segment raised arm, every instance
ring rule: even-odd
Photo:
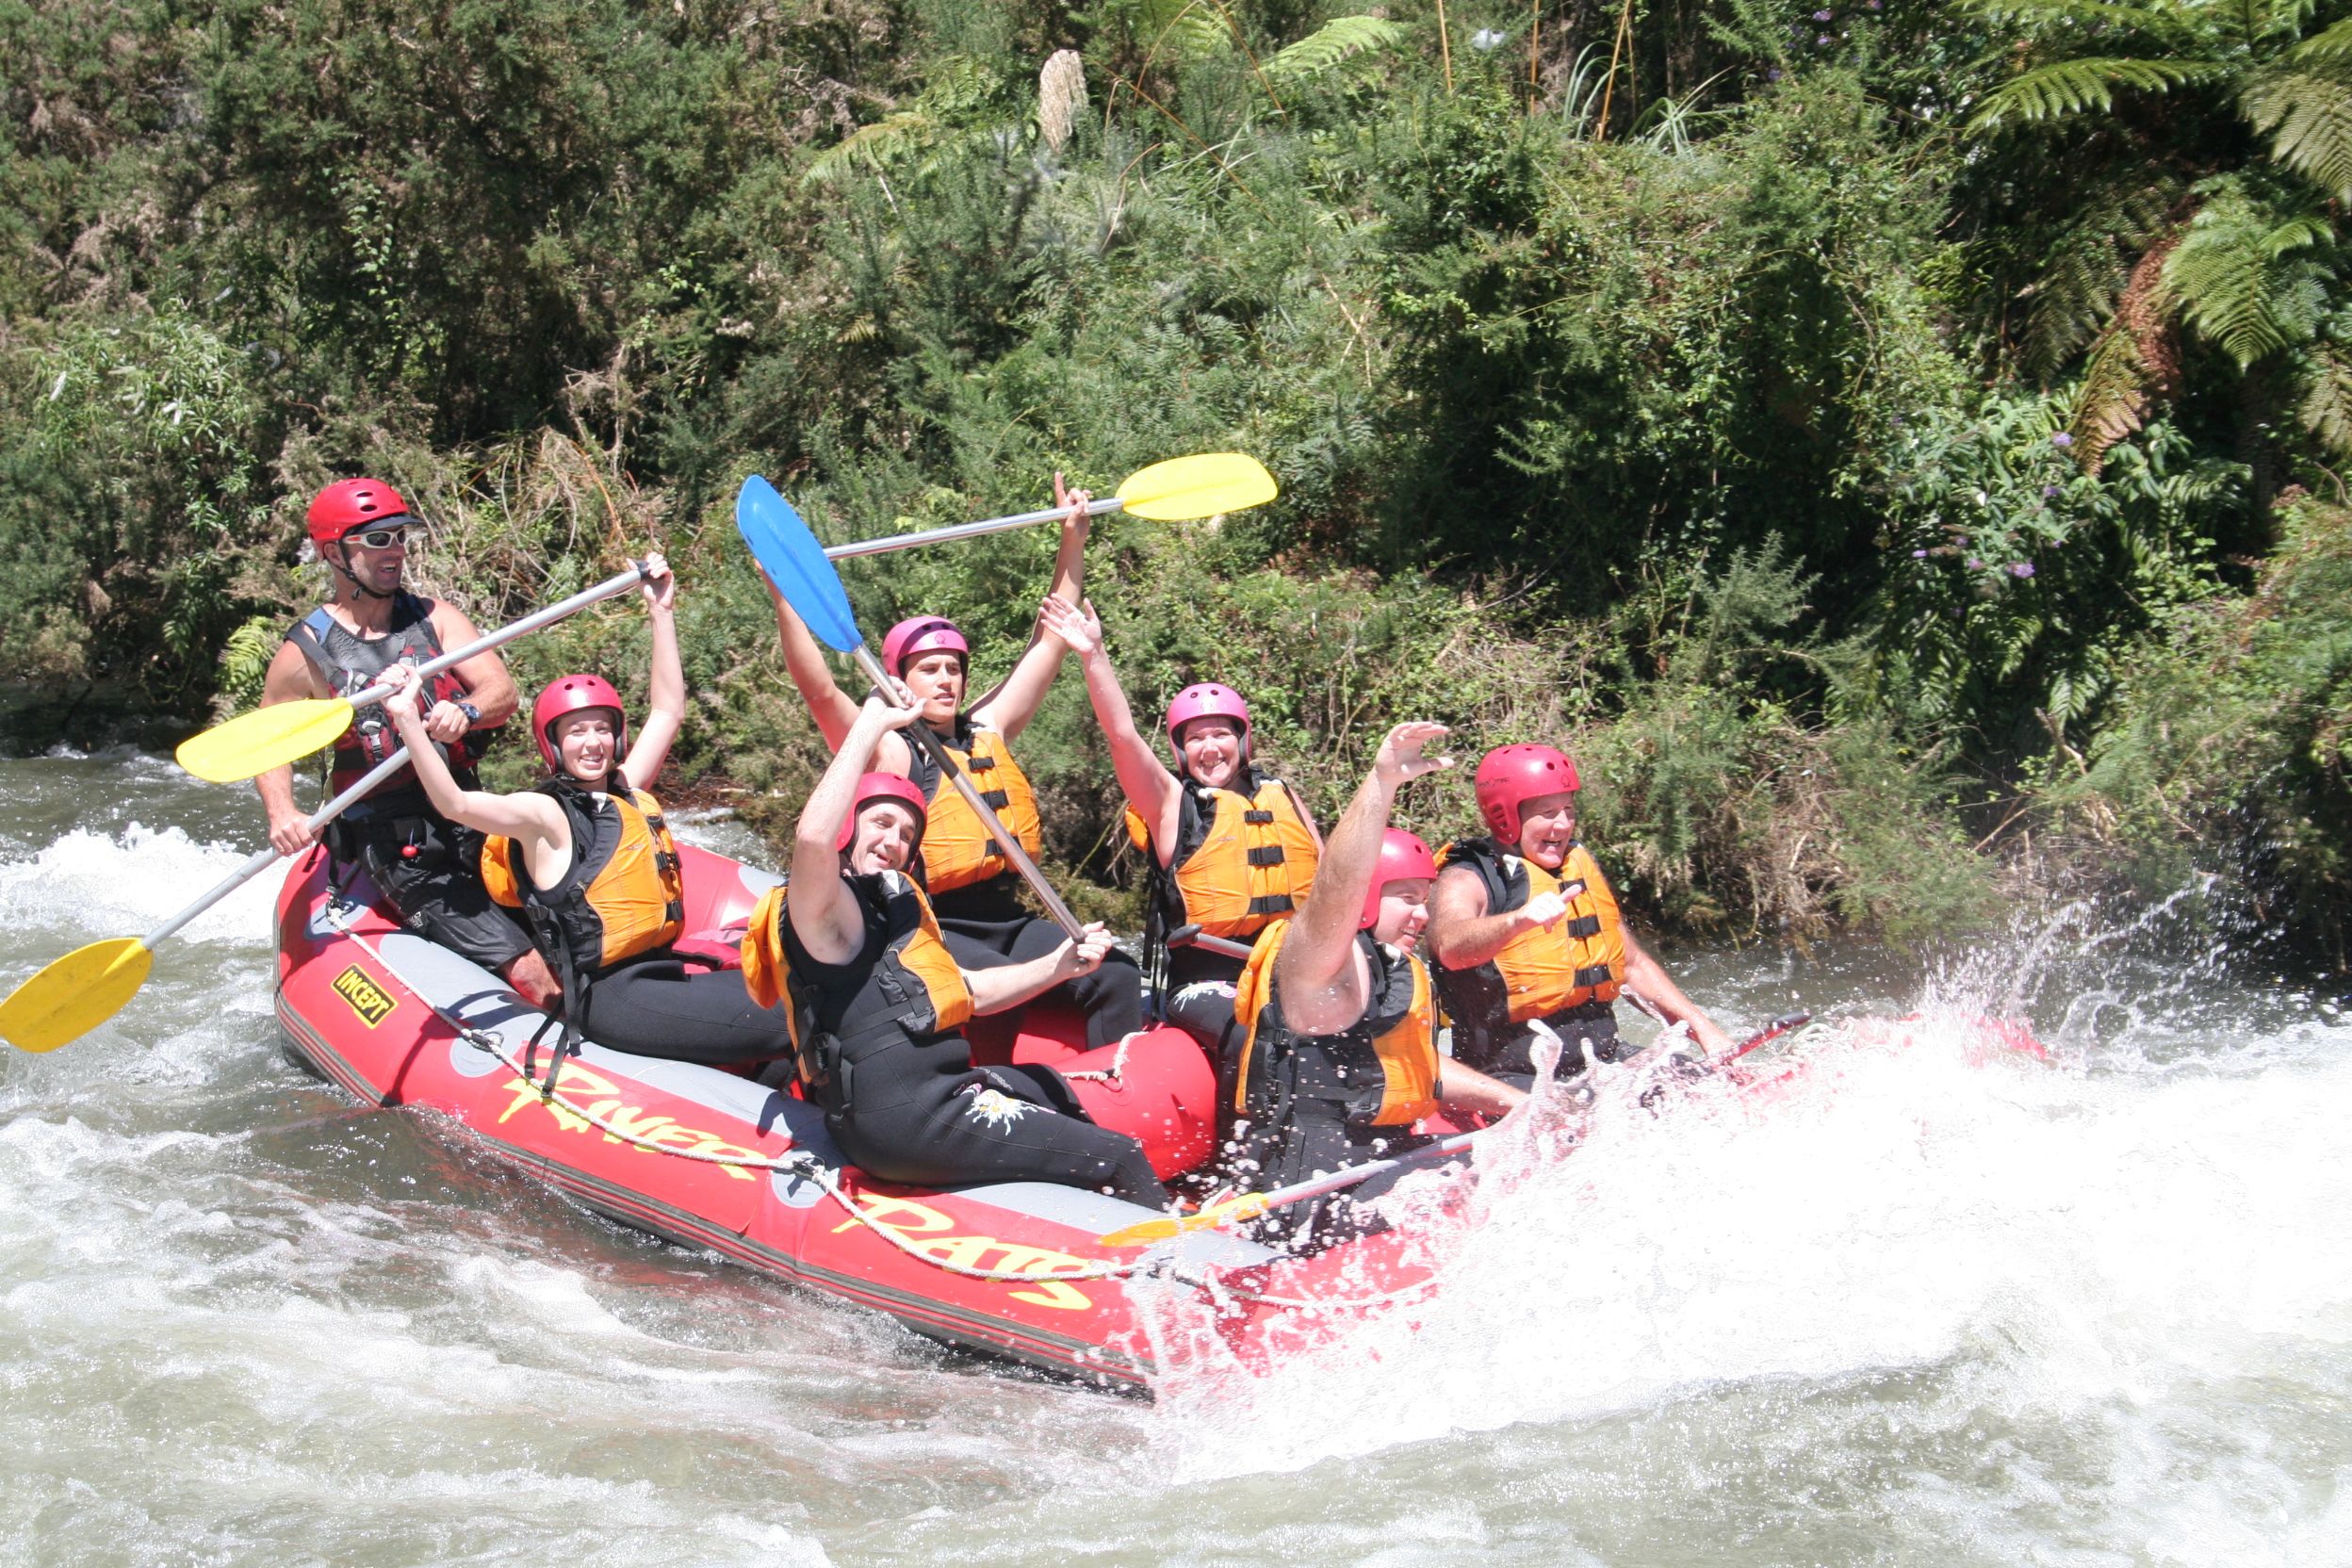
[[[773,582],[767,583],[775,605],[780,642],[789,675],[811,712],[829,748],[839,753],[858,715],[859,706],[839,688],[822,647]]]
[[[676,580],[661,552],[645,558],[646,580],[641,586],[651,625],[652,647],[648,710],[633,739],[621,771],[632,789],[647,790],[655,780],[680,728],[685,710],[686,691],[674,617]]]
[[[1041,608],[1041,623],[1046,633],[1079,655],[1090,703],[1108,742],[1117,777],[1127,799],[1152,829],[1154,846],[1164,866],[1174,848],[1181,800],[1179,782],[1137,727],[1108,655],[1101,623],[1090,603],[1073,606],[1057,597],[1047,597]]]
[[[1032,719],[1059,671],[1066,648],[1060,639],[1047,634],[1040,624],[1010,675],[972,707],[975,722],[1002,732],[1007,740],[1015,739]],[[1066,507],[1051,596],[1073,607],[1083,596],[1084,552],[1092,521],[1086,510],[1090,498],[1086,490],[1066,490],[1062,474],[1054,474],[1055,505]]]
[[[1451,760],[1425,757],[1422,750],[1448,733],[1444,726],[1413,720],[1394,727],[1383,741],[1372,768],[1330,837],[1317,867],[1315,886],[1275,962],[1287,1022],[1306,1034],[1331,1034],[1353,1025],[1365,1009],[1366,974],[1356,959],[1354,939],[1364,900],[1371,888],[1396,789],[1409,780],[1451,765]]]
[[[403,663],[387,672],[387,678],[401,681],[401,689],[384,700],[384,708],[409,749],[409,762],[436,809],[449,819],[489,835],[514,838],[523,844],[527,857],[539,848],[569,849],[569,828],[556,801],[536,792],[508,795],[461,789],[451,774],[422,713],[422,687],[414,665]]]
[[[920,711],[911,705],[896,708],[875,692],[858,711],[825,774],[806,803],[797,824],[786,905],[794,934],[809,955],[825,964],[842,964],[855,957],[863,942],[863,923],[855,894],[842,875],[839,846],[840,832],[855,808],[858,780],[868,769],[882,738],[916,721]]]

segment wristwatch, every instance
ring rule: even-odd
[[[459,700],[454,704],[465,715],[470,727],[479,724],[481,720],[481,713],[477,707],[467,700]]]

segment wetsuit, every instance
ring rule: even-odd
[[[413,772],[403,770],[327,825],[322,837],[335,861],[360,863],[407,927],[498,973],[532,945],[518,921],[492,904],[479,872],[482,835],[449,821],[435,809]],[[287,634],[330,691],[346,695],[378,682],[388,668],[404,658],[425,662],[444,652],[431,620],[433,602],[401,591],[396,597],[387,632],[380,638],[360,637],[320,608],[295,625]],[[399,748],[400,737],[380,705],[360,709],[331,752],[328,792],[337,793]],[[443,748],[460,789],[479,789],[475,766],[496,729],[471,731],[460,742]],[[452,671],[445,671],[432,682],[433,700],[461,700],[466,692]]]
[[[610,792],[595,792],[565,776],[537,786],[564,808],[572,843],[570,865],[552,888],[542,890],[531,879],[526,858],[510,839],[492,839],[483,856],[484,879],[495,900],[519,906],[531,923],[533,939],[563,985],[564,1016],[576,1028],[607,1047],[647,1055],[719,1065],[770,1060],[792,1053],[791,1036],[784,1013],[755,1002],[740,971],[689,961],[669,949],[684,932],[680,861],[656,799],[613,776]]]
[[[1044,1066],[975,1068],[960,1027],[972,1010],[958,964],[920,889],[897,873],[847,876],[864,922],[860,951],[845,964],[825,964],[808,954],[791,925],[784,897],[770,895],[755,912],[745,959],[757,993],[782,956],[783,986],[805,1088],[826,1111],[828,1126],[854,1163],[882,1180],[931,1186],[1031,1180],[1104,1190],[1139,1204],[1159,1208],[1167,1200],[1137,1139],[1090,1122],[1062,1075]]]
[[[1020,900],[1021,880],[925,748],[910,741],[910,779],[930,800],[923,841],[925,882],[942,936],[962,968],[972,971],[1013,965],[1051,954],[1067,939],[1057,923],[1030,912]],[[1030,786],[996,732],[975,728],[967,716],[958,715],[956,734],[945,743],[982,795],[1035,858],[1039,847],[1035,801]],[[1113,1043],[1143,1027],[1141,972],[1133,957],[1115,949],[1099,968],[1047,993],[1065,997],[1086,1012],[1088,1047]]]
[[[1264,1191],[1421,1147],[1432,1140],[1413,1131],[1413,1123],[1437,1110],[1441,1062],[1435,1040],[1435,1014],[1428,976],[1418,958],[1359,933],[1356,939],[1368,963],[1366,1011],[1353,1026],[1331,1035],[1303,1035],[1285,1023],[1273,962],[1289,929],[1286,922],[1262,937],[1239,987],[1238,1010],[1249,1026],[1235,1093],[1238,1115],[1227,1151],[1229,1174],[1243,1191]],[[1362,1207],[1395,1181],[1393,1177],[1322,1198],[1272,1210],[1256,1222],[1259,1237],[1303,1250],[1386,1228]]]

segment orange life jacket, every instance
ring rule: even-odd
[[[1625,978],[1625,946],[1620,910],[1605,875],[1585,845],[1575,842],[1558,874],[1498,847],[1491,838],[1454,842],[1438,857],[1440,867],[1461,865],[1478,874],[1485,887],[1489,915],[1522,909],[1535,897],[1583,883],[1582,890],[1567,899],[1567,914],[1558,924],[1518,932],[1489,962],[1466,970],[1438,970],[1437,985],[1455,1031],[1456,1057],[1480,1070],[1530,1020],[1546,1020],[1616,1000]]]
[[[678,851],[656,799],[643,791],[598,793],[566,776],[536,786],[563,808],[572,838],[572,864],[557,886],[543,890],[531,884],[526,858],[514,840],[497,836],[486,841],[482,858],[482,874],[495,903],[523,911],[537,945],[564,984],[568,1005],[578,1006],[572,976],[592,976],[638,955],[664,948],[684,934],[682,874]]]
[[[984,882],[1013,869],[980,820],[922,746],[910,743],[910,776],[930,801],[921,848],[923,885],[935,895]],[[1041,825],[1033,788],[997,730],[973,727],[966,716],[958,715],[956,737],[944,748],[969,776],[974,788],[1034,859],[1042,852]]]
[[[1277,778],[1255,779],[1250,793],[1213,788],[1182,778],[1178,841],[1165,868],[1152,845],[1151,828],[1132,805],[1124,817],[1131,843],[1147,858],[1152,898],[1163,930],[1197,923],[1206,934],[1235,939],[1248,939],[1306,901],[1316,871],[1320,848],[1287,784]]]
[[[920,886],[897,872],[847,876],[864,915],[865,936],[859,955],[843,967],[851,975],[823,980],[792,957],[797,943],[787,929],[789,888],[768,889],[752,912],[743,945],[744,980],[754,999],[765,1007],[784,1000],[802,1081],[813,1091],[831,1086],[841,1060],[901,1039],[919,1044],[956,1030],[972,1016],[972,1001],[959,967],[941,938],[939,923]]]
[[[1236,987],[1235,1018],[1247,1033],[1236,1077],[1234,1112],[1261,1124],[1291,1113],[1298,1101],[1336,1107],[1344,1119],[1355,1125],[1407,1126],[1438,1110],[1441,1061],[1436,1039],[1437,1015],[1428,971],[1417,957],[1379,943],[1365,931],[1356,937],[1367,959],[1370,980],[1366,1011],[1355,1024],[1336,1035],[1302,1035],[1282,1021],[1273,965],[1291,926],[1285,920],[1259,939]]]

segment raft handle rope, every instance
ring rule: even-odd
[[[931,1254],[891,1228],[879,1224],[840,1187],[829,1168],[811,1155],[796,1151],[781,1156],[742,1157],[678,1148],[657,1142],[568,1100],[555,1085],[555,1073],[543,1083],[510,1055],[498,1037],[455,1017],[431,1001],[379,948],[340,914],[344,900],[332,897],[326,906],[325,922],[360,947],[433,1015],[468,1044],[492,1056],[539,1091],[542,1100],[608,1136],[638,1148],[705,1164],[784,1173],[813,1182],[853,1218],[905,1254],[948,1273],[985,1282],[1023,1282],[1053,1280],[1081,1282],[1159,1273],[1206,1292],[1216,1289],[1211,1283],[1174,1272],[1150,1257],[1128,1262],[1084,1265],[1078,1269],[990,1269],[956,1264]]]

